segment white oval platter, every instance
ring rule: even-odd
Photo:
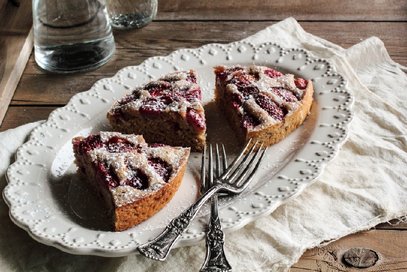
[[[4,199],[9,206],[11,219],[39,242],[53,246],[70,253],[106,256],[124,256],[136,252],[137,247],[157,235],[170,220],[195,201],[198,194],[198,178],[200,154],[192,154],[187,172],[180,189],[170,203],[156,215],[145,222],[127,231],[113,232],[103,230],[104,210],[76,174],[70,141],[74,136],[109,129],[105,116],[112,103],[135,87],[173,71],[195,69],[198,73],[208,120],[208,141],[226,143],[231,156],[237,151],[233,133],[213,106],[214,80],[213,67],[217,65],[253,64],[270,66],[312,80],[315,88],[314,101],[311,112],[304,124],[281,142],[270,147],[251,187],[242,195],[222,200],[220,214],[222,224],[225,231],[236,230],[259,217],[269,214],[286,200],[299,193],[314,181],[326,164],[334,157],[347,135],[348,125],[352,118],[352,97],[346,86],[344,79],[327,60],[314,58],[303,49],[285,49],[274,43],[253,44],[246,42],[237,42],[229,44],[209,44],[196,49],[180,49],[165,57],[151,57],[138,66],[125,67],[114,76],[97,81],[90,90],[74,96],[65,107],[59,108],[51,113],[47,122],[34,129],[28,142],[18,149],[15,163],[10,166],[7,172],[8,184],[3,193]],[[195,243],[204,237],[207,219],[207,209],[202,211],[179,240],[177,247]]]

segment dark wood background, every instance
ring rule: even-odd
[[[31,55],[17,88],[0,131],[19,126],[28,122],[46,119],[51,111],[66,104],[72,95],[88,90],[98,79],[112,76],[120,69],[129,65],[137,65],[150,56],[166,55],[179,48],[193,48],[209,43],[227,43],[244,38],[278,21],[291,16],[297,19],[305,30],[346,48],[372,36],[378,36],[384,43],[394,61],[407,67],[407,1],[397,0],[310,0],[306,1],[292,0],[243,0],[202,1],[180,0],[159,1],[159,10],[156,20],[143,29],[127,31],[115,31],[117,51],[112,60],[98,70],[70,75],[58,75],[45,73],[37,67]],[[343,255],[348,249],[361,247],[374,250],[379,258],[375,265],[362,271],[407,271],[407,224],[382,224],[372,230],[348,236],[326,246],[307,251],[298,263],[293,267],[291,271],[349,271],[354,270],[343,263]],[[12,21],[12,27],[0,34],[15,33],[25,33],[27,24]],[[0,18],[0,24],[11,24],[9,19]],[[32,1],[21,1],[21,5],[30,5]]]

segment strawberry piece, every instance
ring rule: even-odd
[[[135,169],[129,166],[128,169],[132,170],[131,171],[129,174],[129,178],[123,183],[126,185],[128,185],[137,189],[141,190],[146,189],[149,187],[148,178],[146,174],[139,169]]]
[[[242,126],[247,129],[256,127],[256,126],[260,124],[259,120],[258,120],[253,116],[247,113],[245,113],[242,118]]]
[[[283,75],[282,73],[276,70],[269,68],[267,69],[263,72],[271,78],[274,78],[279,77]]]
[[[193,126],[196,130],[201,131],[199,130],[204,130],[206,127],[205,121],[204,117],[195,110],[193,109],[188,109],[186,115],[187,122]]]
[[[269,97],[265,95],[261,94],[258,94],[255,99],[258,105],[263,109],[268,112],[268,114],[274,118],[274,119],[281,120],[284,118],[284,113],[282,109]]]
[[[306,88],[308,84],[307,80],[306,80],[302,78],[296,78],[294,81],[295,84],[297,88],[301,89],[305,89]]]
[[[125,152],[130,151],[135,149],[134,146],[134,144],[123,138],[116,136],[111,137],[106,144],[106,147],[109,152],[114,153]]]
[[[168,163],[164,161],[159,158],[149,158],[148,161],[149,165],[151,165],[158,174],[162,177],[165,182],[168,182],[170,176],[172,172],[172,168]]]

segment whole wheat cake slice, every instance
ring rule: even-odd
[[[122,231],[132,227],[151,217],[166,205],[172,198],[179,187],[185,171],[190,152],[190,148],[176,147],[161,145],[148,145],[141,135],[127,135],[115,132],[101,132],[87,137],[76,137],[72,140],[74,153],[79,171],[85,175],[90,183],[106,202],[106,209],[111,211],[111,228],[116,231]]]
[[[133,133],[143,135],[147,142],[152,143],[162,143],[174,146],[179,146],[190,147],[195,151],[201,151],[205,145],[206,135],[206,127],[204,110],[201,103],[201,89],[197,83],[197,77],[195,71],[191,70],[171,73],[136,89],[115,103],[107,114],[107,118],[115,131],[119,131],[123,133]]]
[[[232,67],[220,66],[215,67],[216,82],[215,85],[215,93],[217,102],[223,111],[232,127],[236,132],[241,141],[244,142],[251,138],[261,141],[267,146],[277,143],[302,124],[308,115],[310,111],[313,99],[313,86],[311,81],[296,77],[291,74],[284,74],[272,68],[263,66],[252,66],[246,67],[237,65]]]

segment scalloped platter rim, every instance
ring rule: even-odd
[[[152,218],[130,230],[122,232],[113,232],[98,230],[84,225],[74,220],[67,210],[76,210],[70,206],[78,193],[70,193],[75,183],[75,178],[70,139],[77,134],[86,135],[93,131],[107,129],[105,114],[112,103],[135,87],[172,71],[192,69],[197,69],[203,91],[203,102],[209,104],[213,97],[213,86],[214,78],[212,67],[217,65],[254,64],[275,67],[313,81],[315,90],[312,111],[304,124],[283,141],[270,148],[269,152],[282,155],[273,160],[271,156],[258,175],[258,182],[242,195],[221,201],[220,217],[224,231],[232,231],[240,228],[262,216],[268,215],[286,200],[300,193],[318,177],[327,163],[335,156],[348,135],[348,126],[352,119],[353,97],[346,87],[346,82],[342,75],[336,73],[334,68],[326,59],[314,58],[307,50],[295,48],[286,49],[272,42],[254,44],[244,41],[227,44],[208,44],[196,49],[180,49],[167,56],[153,57],[146,60],[138,66],[131,66],[121,69],[115,76],[97,81],[90,90],[73,96],[67,105],[52,112],[47,121],[33,130],[28,141],[18,149],[15,162],[7,169],[8,184],[3,192],[3,196],[10,209],[10,216],[13,222],[28,232],[35,240],[73,254],[81,254],[105,256],[124,256],[137,252],[137,247],[157,235],[167,222],[194,201],[198,188],[194,174],[198,167],[199,154],[191,155],[192,166],[180,190],[169,204],[170,208],[165,208]],[[177,246],[194,244],[204,238],[208,212],[200,213],[188,229],[178,241]],[[210,137],[215,140],[223,140],[215,134]],[[75,214],[82,219],[89,215]],[[213,127],[224,127],[224,124],[217,124]],[[65,200],[56,201],[58,197]],[[218,134],[226,133],[221,130]]]

